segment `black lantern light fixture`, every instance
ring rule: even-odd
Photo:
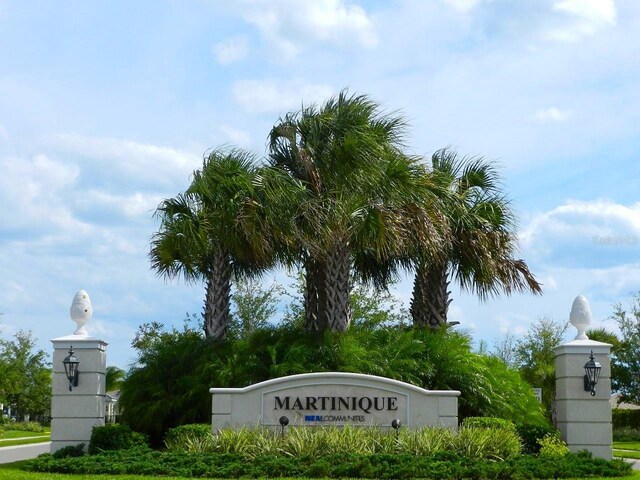
[[[593,352],[591,350],[590,359],[584,366],[585,371],[584,380],[584,391],[590,391],[591,395],[595,397],[595,386],[598,381],[601,369],[602,368],[600,363],[595,361]]]
[[[74,347],[70,346],[69,354],[63,361],[64,366],[66,375],[69,381],[69,391],[72,391],[72,388],[78,386],[78,378],[79,374],[78,369],[79,361],[74,354],[73,348]]]
[[[396,433],[396,437],[398,437],[399,433],[399,429],[400,429],[402,424],[400,419],[393,419],[391,423],[392,428],[394,429]]]
[[[285,427],[289,424],[289,420],[287,416],[281,416],[279,419],[280,427],[281,425],[281,434],[283,438],[285,434]]]

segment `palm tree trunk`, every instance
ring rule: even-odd
[[[448,298],[450,294],[448,290],[448,273],[447,266],[438,264],[428,265],[422,262],[416,270],[414,281],[413,296],[411,302],[410,310],[413,320],[414,326],[422,328],[425,327],[436,329],[447,325],[447,316],[448,308],[452,300]]]
[[[307,331],[318,332],[324,331],[327,327],[325,283],[326,283],[326,269],[321,261],[317,258],[309,257],[305,263],[305,281],[304,304]]]
[[[325,291],[326,293],[326,305],[327,325],[330,330],[334,332],[339,332],[346,331],[349,327],[351,316],[349,301],[350,287],[350,258],[348,244],[344,241],[339,241],[334,244],[334,248],[327,254]]]
[[[211,270],[207,279],[205,306],[204,313],[205,333],[206,337],[212,340],[225,340],[230,318],[230,296],[231,264],[228,254],[221,249],[217,249],[213,256]]]

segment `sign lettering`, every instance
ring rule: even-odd
[[[284,396],[274,396],[274,410],[303,410],[340,411],[344,410],[351,411],[362,411],[370,414],[372,410],[379,411],[398,411],[397,400],[397,396],[390,396],[384,397],[376,396],[372,397],[364,396],[361,397],[355,396],[338,397],[334,396],[312,396],[298,397]]]

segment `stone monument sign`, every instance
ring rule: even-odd
[[[227,427],[258,426],[279,426],[281,417],[286,417],[289,425],[344,425],[390,427],[394,420],[400,420],[401,424],[409,427],[432,426],[458,427],[457,402],[460,391],[432,391],[392,379],[362,374],[338,372],[326,372],[296,375],[274,379],[241,388],[211,388],[212,400],[212,427],[214,431]]]

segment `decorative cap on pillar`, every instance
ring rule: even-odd
[[[577,330],[577,335],[574,340],[588,340],[588,336],[584,333],[591,324],[591,313],[589,305],[586,298],[582,295],[578,295],[575,299],[572,305],[570,316],[570,322]]]
[[[70,309],[70,315],[72,320],[77,323],[77,328],[73,335],[83,336],[87,336],[88,334],[85,328],[85,324],[90,320],[93,312],[91,302],[89,296],[85,290],[79,290],[74,297]]]

